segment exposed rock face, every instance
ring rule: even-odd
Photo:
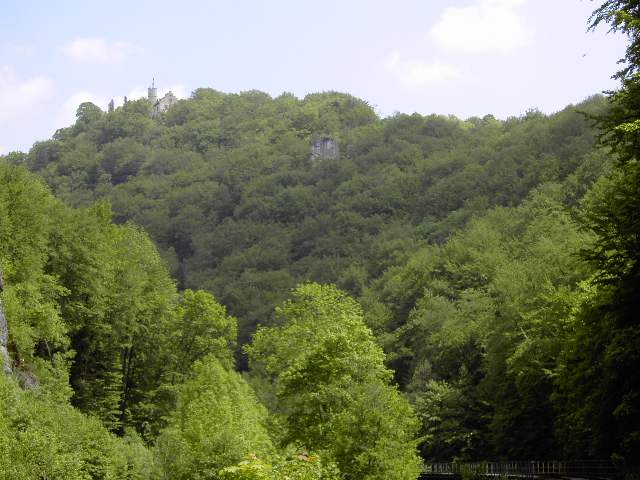
[[[3,370],[6,374],[10,374],[12,372],[11,367],[10,360],[7,348],[8,338],[8,332],[6,319],[4,314],[4,310],[2,305],[0,302],[0,361]]]
[[[311,148],[311,160],[326,159],[336,159],[339,155],[339,151],[337,142],[335,139],[328,137],[317,137],[312,141]]]
[[[3,370],[7,375],[12,373],[10,358],[8,352],[8,326],[6,318],[4,311],[4,307],[2,303],[2,299],[0,297],[0,361]],[[0,271],[0,294],[2,290],[2,275]]]

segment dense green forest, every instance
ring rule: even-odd
[[[423,461],[512,459],[604,459],[632,469],[640,456],[640,328],[639,323],[640,177],[640,16],[632,0],[609,0],[593,13],[592,28],[603,22],[630,37],[618,91],[592,97],[549,116],[535,110],[505,120],[398,114],[381,119],[365,101],[337,92],[273,97],[256,90],[233,95],[202,88],[161,115],[151,116],[151,103],[141,98],[106,113],[90,102],[79,105],[76,122],[25,153],[14,152],[0,158],[0,265],[4,282],[0,300],[8,328],[6,375],[0,375],[0,478],[261,479],[416,479]],[[313,140],[320,138],[336,140],[340,154],[324,158],[310,153]]]
[[[604,154],[593,151],[595,132],[581,112],[601,112],[606,101],[600,96],[548,118],[536,111],[503,122],[490,118],[462,120],[440,116],[398,115],[381,121],[366,103],[342,93],[312,94],[301,101],[287,94],[274,99],[259,91],[230,95],[202,88],[157,119],[151,119],[147,100],[131,102],[109,114],[90,104],[81,104],[75,126],[58,131],[52,140],[37,143],[28,155],[15,159],[43,177],[59,198],[74,206],[85,207],[106,198],[112,206],[116,223],[131,221],[144,227],[154,239],[182,288],[204,288],[213,293],[239,320],[241,342],[247,342],[257,323],[269,324],[274,306],[285,299],[288,291],[304,279],[335,284],[357,296],[387,269],[405,261],[408,254],[424,243],[441,244],[470,219],[496,206],[513,207],[521,203],[533,189],[545,183],[572,181],[584,189],[599,172]],[[335,136],[342,152],[338,159],[311,159],[310,144],[313,136]],[[574,202],[585,192],[575,191]]]

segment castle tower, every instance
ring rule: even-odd
[[[155,105],[157,101],[157,89],[155,86],[155,79],[153,78],[152,82],[152,86],[148,88],[148,100],[153,104],[151,105]]]

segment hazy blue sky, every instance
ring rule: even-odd
[[[28,149],[34,141],[48,138],[56,129],[73,123],[76,105],[89,99],[104,109],[109,99],[143,96],[153,76],[160,91],[170,88],[179,96],[186,96],[197,87],[210,87],[230,93],[257,88],[274,96],[286,91],[301,97],[310,92],[333,90],[344,91],[369,101],[383,117],[396,111],[453,114],[463,118],[491,113],[501,118],[522,114],[531,107],[550,113],[590,95],[617,86],[610,78],[624,50],[625,39],[607,34],[605,26],[595,33],[586,33],[587,19],[599,2],[583,0],[370,0],[309,2],[304,0],[168,1],[66,1],[2,0],[0,7],[0,153],[16,149]]]

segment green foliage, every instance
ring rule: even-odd
[[[152,455],[134,433],[119,439],[106,431],[98,420],[85,416],[67,404],[37,392],[26,392],[20,389],[17,384],[2,374],[0,380],[0,403],[3,407],[0,417],[0,480],[31,480],[35,478],[83,480],[96,479],[122,479],[139,480],[155,478],[157,472]]]
[[[419,470],[413,436],[416,424],[412,409],[396,389],[388,384],[392,373],[383,366],[384,357],[382,351],[375,343],[370,330],[364,325],[359,305],[334,287],[308,283],[294,289],[293,298],[276,310],[281,323],[277,326],[259,329],[252,344],[247,349],[254,369],[273,379],[278,402],[276,412],[282,419],[283,435],[281,440],[283,444],[306,445],[327,458],[334,460],[345,478],[372,479],[393,478],[404,479],[415,478]]]
[[[87,210],[74,210],[63,206],[51,197],[44,187],[22,168],[1,163],[0,168],[0,262],[5,282],[2,301],[9,327],[9,349],[14,369],[25,384],[37,384],[62,400],[72,397],[73,404],[86,412],[97,415],[111,430],[122,432],[130,425],[148,437],[156,434],[171,403],[164,401],[167,386],[181,380],[194,361],[212,352],[231,367],[236,334],[235,322],[208,293],[187,291],[180,299],[161,259],[145,232],[131,225],[117,226],[111,223],[111,212],[107,204],[100,203]]]
[[[640,347],[640,326],[637,313],[640,309],[640,270],[638,262],[640,247],[640,174],[638,129],[640,125],[640,76],[640,18],[637,2],[625,0],[608,0],[592,14],[591,29],[603,22],[609,23],[611,30],[625,33],[629,40],[622,68],[615,76],[621,80],[621,88],[610,95],[611,109],[603,115],[596,117],[602,129],[601,143],[611,149],[616,162],[611,172],[597,182],[584,200],[584,225],[597,236],[593,245],[583,251],[583,256],[597,268],[593,279],[584,285],[584,292],[575,303],[571,318],[573,333],[570,346],[564,351],[558,372],[558,388],[557,402],[562,416],[558,428],[572,454],[578,451],[586,452],[593,457],[609,456],[628,465],[636,464],[640,454],[640,409],[637,404],[640,393],[640,376],[637,369]]]
[[[298,480],[338,480],[340,477],[335,465],[331,464],[327,465],[323,463],[318,455],[304,453],[300,453],[285,459],[279,459],[272,465],[264,462],[254,455],[234,466],[227,467],[220,472],[220,478],[223,480],[279,480],[283,479]]]
[[[0,451],[1,478],[116,478],[143,479],[160,476],[151,454],[132,426],[149,441],[154,439],[174,405],[174,391],[179,393],[180,403],[158,445],[190,446],[190,454],[181,458],[182,463],[205,462],[212,449],[208,438],[198,438],[194,431],[204,435],[224,424],[231,425],[216,438],[220,459],[211,472],[236,462],[251,450],[266,455],[274,450],[262,424],[265,414],[249,387],[232,369],[237,330],[236,322],[207,292],[186,290],[180,297],[147,233],[130,224],[112,225],[110,207],[103,202],[85,210],[71,210],[53,199],[43,186],[22,168],[0,163],[0,260],[3,273],[2,307],[8,320],[8,344],[14,375],[28,391],[22,391],[12,379],[0,374]],[[183,440],[176,421],[179,415],[191,419]],[[237,452],[228,452],[228,441],[237,444]],[[193,367],[193,378],[180,386]],[[87,417],[70,405],[69,400],[79,409],[93,416]],[[218,417],[211,417],[210,410],[218,406]],[[161,460],[170,455],[159,446]],[[105,427],[121,435],[116,439]],[[167,476],[174,468],[166,465]],[[97,113],[89,108],[86,115]]]
[[[99,199],[110,200],[117,223],[132,221],[144,227],[154,239],[181,288],[206,288],[238,319],[239,343],[247,343],[257,324],[270,324],[274,309],[295,285],[307,280],[335,284],[359,296],[367,284],[413,251],[422,241],[441,243],[475,216],[497,205],[512,206],[522,201],[533,188],[547,181],[564,181],[582,167],[592,153],[595,132],[578,110],[594,114],[604,108],[604,98],[597,97],[548,117],[536,112],[501,122],[490,116],[465,120],[444,116],[398,115],[380,120],[366,103],[347,94],[326,92],[299,99],[287,93],[274,99],[257,90],[229,95],[209,89],[199,89],[164,114],[150,119],[141,99],[107,114],[90,104],[84,104],[74,126],[59,131],[53,140],[37,144],[21,162],[40,174],[60,197],[76,206],[87,206]],[[335,137],[340,147],[340,158],[312,161],[309,149],[313,137]]]
[[[51,252],[48,266],[69,291],[61,303],[61,312],[68,326],[75,355],[71,370],[71,383],[74,388],[73,403],[83,410],[98,415],[112,430],[120,430],[129,424],[144,433],[144,424],[153,416],[146,405],[153,397],[155,389],[160,385],[162,371],[165,366],[169,339],[174,318],[173,308],[175,289],[155,248],[145,233],[133,226],[116,226],[111,224],[108,206],[99,204],[88,211],[68,211],[63,214],[61,226],[51,233],[55,249]]]
[[[520,458],[530,455],[545,458],[557,449],[553,428],[556,416],[551,399],[556,362],[571,331],[568,320],[579,282],[589,276],[591,270],[577,258],[578,251],[592,241],[592,236],[579,231],[577,223],[563,204],[567,196],[557,185],[550,184],[532,193],[520,207],[495,209],[471,220],[468,228],[457,233],[442,247],[429,246],[418,251],[403,265],[388,270],[374,288],[366,293],[369,316],[376,314],[380,301],[389,307],[385,324],[379,325],[386,348],[394,357],[392,362],[402,386],[408,390],[423,424],[422,454],[430,460],[472,460],[497,456]]]
[[[149,101],[137,100],[108,113],[87,102],[78,108],[76,123],[33,147],[28,154],[12,153],[0,161],[0,264],[6,280],[1,299],[9,320],[9,351],[16,378],[35,392],[22,392],[10,381],[2,386],[5,397],[26,410],[0,414],[0,440],[3,465],[15,464],[14,477],[117,478],[195,478],[406,479],[417,476],[416,433],[421,424],[419,451],[428,460],[555,457],[562,446],[564,456],[638,458],[638,290],[639,106],[637,9],[630,0],[608,0],[592,16],[592,28],[605,21],[629,36],[630,43],[621,72],[622,88],[608,97],[596,96],[548,117],[536,110],[505,120],[397,114],[381,120],[366,102],[338,92],[273,98],[255,90],[232,95],[201,88],[162,115],[151,117]],[[311,159],[311,139],[326,136],[340,142],[339,159]],[[253,370],[244,377],[234,372],[234,356],[261,324],[246,350]],[[78,209],[64,206],[18,164],[37,172],[60,198]],[[599,133],[589,119],[597,118],[605,149],[593,150]],[[153,448],[161,473],[132,428]],[[248,378],[271,413],[269,417],[244,378]],[[362,307],[339,289],[307,281],[334,284],[357,297]],[[281,455],[306,447],[319,454]],[[49,415],[59,405],[61,420]],[[97,421],[123,438],[112,437]]]
[[[263,456],[275,453],[265,429],[266,410],[258,402],[251,388],[238,373],[225,368],[215,356],[210,355],[194,364],[191,377],[178,388],[179,398],[177,408],[170,416],[167,428],[162,432],[157,441],[156,452],[159,464],[164,468],[164,478],[179,480],[224,478],[219,473],[222,468],[238,463],[249,453]]]
[[[24,386],[36,386],[64,403],[73,394],[68,384],[68,368],[70,359],[68,329],[60,311],[60,301],[70,292],[46,267],[48,253],[50,249],[50,235],[62,206],[48,192],[44,186],[22,168],[0,162],[0,263],[4,284],[0,300],[8,325],[8,348],[12,370]]]
[[[201,291],[186,290],[182,293],[181,300],[177,308],[177,316],[179,320],[178,329],[179,337],[173,347],[178,358],[176,362],[176,371],[189,369],[194,362],[210,354],[214,355],[227,368],[233,368],[233,359],[232,355],[236,347],[237,337],[237,324],[235,318],[228,316],[224,307],[217,303],[211,294]]]

